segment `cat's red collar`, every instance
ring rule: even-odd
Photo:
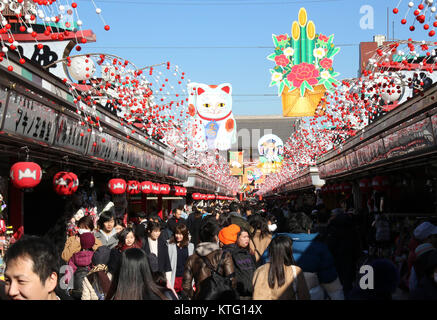
[[[232,111],[230,111],[227,115],[221,118],[208,118],[201,115],[199,114],[201,113],[197,112],[198,115],[201,119],[209,121],[220,121],[225,119],[231,115]]]

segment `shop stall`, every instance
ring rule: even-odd
[[[317,160],[321,179],[327,180],[327,185],[323,191],[324,199],[330,201],[343,199],[338,196],[342,184],[348,183],[352,189],[353,199],[351,203],[356,209],[371,212],[385,212],[395,215],[404,215],[429,217],[437,215],[437,85],[421,94],[403,103],[362,130],[355,136],[348,139],[342,146],[340,150],[332,150]]]
[[[99,104],[91,106],[81,101],[78,102],[81,110],[87,110],[98,118],[102,131],[81,122],[74,100],[67,86],[58,78],[28,59],[23,66],[18,63],[18,56],[11,51],[8,63],[4,59],[0,64],[0,183],[1,193],[8,204],[7,216],[8,224],[12,225],[15,232],[23,233],[24,228],[30,234],[44,234],[70,206],[70,210],[93,210],[98,214],[111,199],[118,213],[139,210],[138,206],[146,210],[148,201],[156,201],[156,208],[162,211],[162,200],[171,201],[170,197],[183,198],[185,192],[171,193],[165,190],[156,195],[156,199],[143,193],[111,192],[107,182],[114,178],[139,182],[150,181],[164,185],[181,187],[188,178],[188,167],[185,160],[180,156],[172,154],[165,145],[132,126],[121,124],[118,118]],[[10,170],[14,163],[27,160],[38,164],[41,168],[42,180],[33,188],[18,188],[11,183]],[[73,172],[78,176],[79,191],[71,195],[60,195],[55,192],[53,179],[57,172]],[[8,70],[8,64],[13,65],[13,71]]]

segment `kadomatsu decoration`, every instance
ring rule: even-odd
[[[333,57],[340,51],[340,48],[335,47],[333,43],[334,35],[328,36],[321,34],[316,34],[315,22],[307,20],[307,11],[302,7],[299,12],[298,21],[293,21],[291,38],[286,34],[276,35],[272,35],[275,48],[275,52],[266,57],[277,65],[271,71],[271,81],[270,86],[278,85],[278,95],[282,95],[283,117],[297,117],[314,116],[316,113],[323,114],[324,106],[316,110],[327,90],[332,92],[336,86],[342,84],[335,78],[340,74],[333,71]]]

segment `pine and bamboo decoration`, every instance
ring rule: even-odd
[[[298,21],[293,22],[291,30],[291,38],[286,33],[278,36],[273,35],[273,40],[275,47],[275,52],[267,57],[270,60],[275,62],[276,66],[270,71],[271,75],[271,81],[270,86],[278,85],[278,95],[282,95],[283,115],[286,117],[297,117],[314,116],[318,110],[324,110],[326,106],[320,103],[327,90],[332,92],[335,87],[341,83],[335,79],[339,74],[332,69],[333,58],[340,50],[333,45],[333,34],[329,37],[322,34],[316,34],[316,28],[313,21],[308,21],[308,16],[305,8],[300,8],[298,15]]]

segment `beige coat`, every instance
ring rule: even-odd
[[[99,299],[92,285],[89,281],[87,277],[85,277],[83,281],[83,287],[81,300],[99,300]],[[109,273],[107,273],[109,280],[112,280],[112,275]]]
[[[270,263],[267,263],[258,268],[255,272],[252,280],[254,288],[253,295],[253,300],[296,300],[295,294],[293,286],[293,282],[296,281],[293,272],[292,266],[285,266],[285,281],[284,286],[278,287],[277,282],[272,290],[268,284],[268,275]],[[297,277],[297,290],[298,300],[310,300],[310,296],[302,269],[297,266],[294,266]]]
[[[271,233],[267,235],[262,238],[260,237],[261,231],[257,230],[254,236],[251,240],[249,244],[251,251],[255,253],[255,258],[257,263],[260,260],[261,256],[269,245],[271,241],[272,237]],[[258,250],[255,250],[255,246],[256,248]]]
[[[64,261],[68,262],[73,255],[75,253],[79,252],[81,249],[80,239],[79,236],[70,236],[72,237],[68,237],[67,241],[66,241],[64,249],[61,256]],[[103,244],[100,240],[96,238],[95,240],[95,244],[93,247],[93,251],[95,251]]]

